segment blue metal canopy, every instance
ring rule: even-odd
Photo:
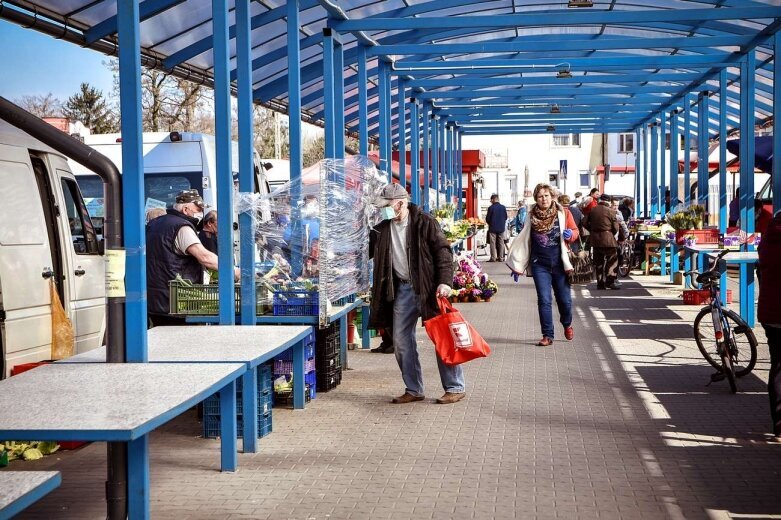
[[[770,0],[595,0],[592,8],[567,9],[568,1],[506,0],[366,1],[298,0],[302,115],[305,121],[323,125],[325,117],[323,71],[324,28],[337,33],[343,54],[344,108],[346,128],[357,132],[360,115],[359,70],[365,62],[367,87],[366,108],[369,137],[378,138],[380,119],[380,69],[388,68],[393,141],[399,141],[397,116],[399,83],[405,93],[428,105],[431,112],[469,133],[490,133],[498,125],[544,133],[552,123],[565,131],[632,131],[657,119],[661,113],[682,108],[686,93],[707,91],[716,105],[721,94],[719,71],[727,70],[728,126],[739,127],[737,108],[740,104],[739,69],[749,51],[755,51],[757,101],[754,120],[761,124],[773,116],[773,35],[779,28],[781,2]],[[139,5],[142,63],[210,86],[214,80],[212,1],[206,0],[143,0]],[[108,54],[117,54],[117,0],[5,0],[0,6],[0,17]],[[252,83],[254,101],[287,113],[288,109],[288,5],[278,0],[262,0],[250,3]],[[236,81],[236,12],[229,1],[230,79]],[[493,121],[486,121],[484,108],[494,106],[506,110]],[[710,132],[718,130],[718,119],[709,119]],[[558,106],[558,113],[549,112],[553,103]]]

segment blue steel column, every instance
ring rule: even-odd
[[[676,201],[679,197],[678,195],[679,191],[678,187],[679,181],[679,134],[678,125],[679,119],[678,114],[678,110],[674,109],[671,114],[670,137],[671,144],[670,167],[670,203],[671,211],[674,206]]]
[[[446,159],[446,134],[445,129],[447,122],[447,117],[441,117],[439,123],[438,147],[439,149],[439,173],[440,191],[444,191],[445,195],[445,204],[449,203],[447,194]]]
[[[709,163],[708,158],[708,131],[709,109],[709,93],[706,91],[701,94],[698,116],[698,167],[697,200],[698,204],[703,205],[707,208],[708,192]]]
[[[462,134],[456,127],[456,151],[457,163],[456,172],[458,183],[458,218],[464,218],[463,209],[463,165],[462,142]]]
[[[243,193],[252,193],[254,188],[253,147],[253,115],[251,51],[250,0],[235,0],[236,22],[236,63],[237,75],[239,151],[239,191]],[[256,317],[256,304],[254,258],[254,235],[251,215],[245,212],[239,215],[240,242],[241,290],[241,305],[240,324],[245,325],[254,325]],[[245,421],[245,431],[249,425],[255,424],[255,435],[249,439],[244,434],[244,451],[254,451],[257,435],[256,421]]]
[[[684,100],[684,174],[684,196],[683,201],[685,205],[689,205],[691,201],[691,188],[690,190],[691,182],[690,176],[691,170],[691,152],[690,148],[691,132],[691,96],[687,94]]]
[[[449,153],[448,160],[449,182],[450,193],[449,202],[457,206],[454,202],[454,198],[457,188],[455,169],[455,134],[454,125],[451,121],[449,128],[448,137],[448,149]]]
[[[230,68],[228,10],[227,0],[212,0],[214,73],[215,137],[217,183],[217,214],[223,216],[218,219],[218,234],[223,237],[232,237],[233,182],[231,162],[232,158]],[[222,240],[218,242],[219,304],[219,322],[223,325],[235,325],[233,250],[231,240]]]
[[[399,182],[402,187],[406,187],[406,120],[405,91],[404,80],[398,78],[398,104],[397,108],[398,118],[398,150],[399,156],[398,160],[399,166]]]
[[[740,90],[741,95],[740,124],[741,131],[740,136],[740,227],[747,233],[753,233],[755,229],[754,219],[755,215],[754,206],[755,190],[754,186],[755,148],[754,132],[755,110],[755,51],[752,50],[746,54],[745,61],[741,63]],[[777,103],[781,100],[773,100]]]
[[[720,233],[726,233],[728,222],[728,201],[726,188],[727,184],[727,170],[726,166],[727,158],[727,150],[726,146],[727,136],[727,91],[728,87],[727,78],[727,69],[721,68],[719,76],[719,165],[719,227]]]
[[[422,122],[423,142],[423,181],[422,206],[425,212],[429,211],[429,207],[430,169],[431,158],[430,155],[430,121],[429,104],[424,102],[423,105]]]
[[[336,135],[337,131],[336,127],[335,102],[335,79],[334,74],[335,66],[334,61],[335,45],[333,31],[329,28],[323,28],[323,67],[324,111],[325,135],[325,159],[332,159],[336,157]]]
[[[433,188],[435,191],[435,195],[436,199],[435,206],[438,210],[440,204],[439,187],[439,122],[438,117],[432,114],[432,123],[431,136],[432,142],[431,146],[432,152],[432,172]]]
[[[344,95],[345,91],[344,86],[344,57],[343,46],[340,37],[335,32],[334,36],[334,88],[333,92],[334,96],[335,118],[333,127],[335,132],[334,149],[336,159],[343,160],[345,151],[345,118]]]
[[[649,204],[650,166],[649,168],[650,158],[652,152],[650,144],[650,134],[653,127],[652,123],[644,128],[644,149],[645,147],[644,160],[643,187],[643,213],[646,218],[650,217]]]
[[[388,181],[392,182],[392,175],[390,167],[390,159],[388,155],[390,135],[387,131],[388,126],[388,116],[385,108],[388,103],[386,86],[388,81],[388,77],[386,73],[386,69],[388,65],[382,58],[378,58],[378,111],[379,157],[379,168],[388,175]]]
[[[412,202],[417,205],[420,205],[420,170],[419,166],[420,160],[420,125],[418,104],[415,98],[410,98],[410,130],[411,142],[410,146],[411,172],[411,188]]]
[[[667,129],[667,116],[665,111],[660,114],[661,120],[661,129],[659,175],[659,201],[660,213],[664,216],[666,212],[665,201],[665,197],[667,185],[666,167],[667,163],[666,147]]]
[[[651,184],[651,218],[656,218],[659,211],[658,188],[658,170],[659,148],[659,140],[658,123],[655,122],[651,128]]]
[[[781,101],[781,69],[781,59],[774,59],[773,70],[773,101],[773,150],[781,150]],[[773,197],[773,214],[781,210],[781,174],[777,174],[772,177]],[[781,55],[781,33],[776,32],[774,36],[774,50],[775,56]],[[774,154],[772,162],[774,172],[781,172],[781,154]]]
[[[641,129],[638,127],[635,131],[636,152],[635,157],[635,163],[634,196],[635,200],[634,211],[634,217],[640,217],[641,186],[641,151],[645,155],[645,150],[641,149],[642,137]]]
[[[368,156],[368,98],[367,94],[368,84],[366,56],[366,46],[358,43],[358,86],[359,108],[359,153],[364,156]]]
[[[385,81],[384,85],[385,93],[384,97],[385,101],[382,108],[385,113],[385,122],[384,127],[380,130],[386,135],[385,148],[381,155],[386,156],[388,179],[392,183],[392,141],[393,137],[392,128],[392,85],[391,64],[386,64],[384,71]]]
[[[300,28],[299,4],[297,0],[287,2],[287,42],[289,118],[290,175],[293,204],[297,203],[300,189],[300,180],[302,168],[302,154],[301,91],[300,50],[299,32]]]
[[[126,362],[147,362],[147,339],[146,335],[147,319],[145,229],[142,224],[145,220],[145,213],[142,141],[140,44],[139,23],[139,11],[137,2],[123,2],[118,4],[118,30],[123,43],[119,49],[120,91],[120,108],[123,115],[121,123],[122,141],[122,159],[123,211],[126,259],[126,305],[125,309],[126,331]]]
[[[442,132],[443,149],[442,168],[443,173],[442,180],[445,191],[445,203],[448,204],[452,203],[451,165],[450,159],[452,148],[452,144],[450,140],[450,122],[445,121],[443,125]]]

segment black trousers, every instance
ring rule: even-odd
[[[781,328],[763,326],[767,336],[770,355],[770,370],[768,380],[768,392],[771,418],[773,425],[773,433],[777,436],[781,436]]]
[[[592,247],[593,260],[598,286],[612,285],[615,281],[617,276],[618,256],[618,252],[617,248],[611,247]]]

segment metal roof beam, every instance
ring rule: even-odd
[[[631,86],[623,87],[591,89],[584,87],[576,87],[566,86],[557,88],[526,88],[499,90],[485,90],[463,89],[444,91],[430,91],[415,95],[419,100],[452,99],[470,99],[515,97],[521,97],[527,99],[534,97],[559,96],[571,96],[582,95],[586,104],[589,97],[596,94],[603,95],[629,95],[649,93],[671,94],[669,86],[645,86],[637,87]],[[616,98],[616,101],[621,101],[621,98]]]
[[[146,0],[139,4],[139,19],[142,22],[164,12],[171,8],[184,2],[186,0]],[[117,33],[117,16],[115,15],[93,26],[84,32],[85,44],[90,45],[101,39]]]
[[[570,78],[542,77],[538,76],[528,77],[460,77],[454,78],[420,79],[409,81],[408,86],[428,88],[474,86],[478,87],[501,86],[546,85],[600,84],[599,83],[613,84],[651,82],[674,82],[685,83],[693,81],[701,77],[700,73],[654,73],[649,72],[641,74],[596,74],[585,76],[574,76]]]
[[[339,31],[384,31],[397,30],[489,27],[493,29],[547,26],[615,25],[632,24],[645,24],[657,22],[694,23],[709,21],[767,19],[781,18],[781,7],[727,7],[717,9],[710,8],[694,9],[648,9],[632,11],[604,10],[575,11],[567,10],[558,10],[541,13],[508,14],[500,16],[444,16],[409,18],[371,18],[344,20],[329,20],[328,26]]]

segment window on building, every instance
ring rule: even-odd
[[[623,134],[619,134],[619,153],[631,153],[635,151],[634,144],[634,134],[630,133]]]
[[[582,188],[591,186],[590,185],[590,172],[587,170],[581,170],[579,173],[579,186]]]
[[[580,147],[580,134],[553,134],[553,147]]]

